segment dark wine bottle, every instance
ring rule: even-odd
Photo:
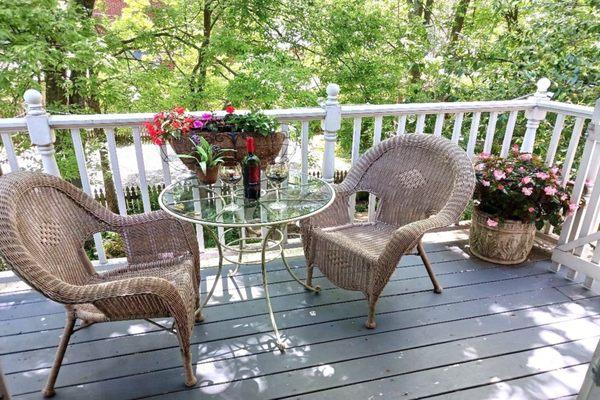
[[[261,174],[260,165],[260,159],[254,154],[255,150],[254,137],[247,137],[246,140],[247,154],[242,162],[243,166],[243,174],[244,196],[246,199],[254,201],[259,199],[261,190],[260,185],[260,178]]]

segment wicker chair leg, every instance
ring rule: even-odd
[[[365,326],[369,329],[376,329],[375,314],[376,304],[378,300],[379,296],[379,294],[377,295],[368,295],[367,298],[369,305],[369,312],[367,321],[365,322]]]
[[[190,339],[189,335],[184,330],[180,328],[178,323],[177,330],[177,335],[179,340],[182,357],[183,364],[185,377],[185,385],[189,387],[194,387],[197,383],[197,379],[193,370],[192,364],[192,360],[190,348]]]
[[[51,397],[55,395],[55,391],[54,387],[64,356],[66,349],[75,326],[76,318],[72,312],[67,312],[67,319],[64,330],[55,358],[52,368],[45,387],[42,391],[43,397]]]
[[[417,246],[418,252],[421,258],[429,276],[434,287],[434,292],[440,294],[438,293],[442,293],[442,288],[438,282],[432,268],[431,264],[425,251],[423,245],[420,240]]]
[[[313,276],[314,264],[307,264],[307,270],[306,281],[306,285],[307,285],[312,287],[312,280]]]

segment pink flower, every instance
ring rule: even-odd
[[[490,186],[490,182],[486,180],[482,180],[481,183],[484,187],[488,187]]]
[[[571,213],[575,212],[578,208],[579,206],[575,203],[570,203],[569,206],[569,212]]]
[[[500,180],[504,179],[506,176],[504,172],[505,171],[499,170],[494,170],[493,174],[495,179],[499,181]]]
[[[535,208],[534,207],[530,207],[529,206],[528,211],[531,213],[535,212]]]
[[[495,227],[498,226],[498,222],[490,218],[488,218],[486,222],[487,225],[491,227]]]
[[[192,126],[196,129],[200,129],[204,127],[204,122],[200,120],[194,120]]]
[[[501,191],[503,191],[505,187],[503,187],[505,186],[501,184],[497,186],[497,189]]]
[[[522,189],[522,193],[526,196],[530,196],[533,192],[533,188],[527,187],[523,187]]]
[[[549,196],[552,196],[556,194],[557,190],[555,187],[551,186],[546,186],[544,189],[545,194]]]
[[[524,184],[529,184],[531,182],[531,178],[528,176],[521,178],[521,183]]]
[[[551,173],[556,175],[558,173],[559,169],[558,167],[554,166],[551,169],[550,167],[550,171]]]
[[[513,172],[514,168],[515,167],[510,166],[506,168],[506,173],[509,174]]]
[[[539,172],[535,173],[536,178],[544,180],[545,180],[550,176],[547,173],[543,172]]]
[[[519,159],[523,161],[528,161],[532,159],[532,155],[529,153],[524,153],[519,156]]]
[[[512,151],[516,153],[519,153],[519,149],[520,150],[518,145],[516,144],[515,143],[512,147]]]
[[[478,158],[482,160],[485,160],[490,158],[491,154],[487,152],[483,152],[479,154]]]
[[[484,169],[486,168],[484,167],[486,167],[484,163],[480,163],[475,165],[475,170],[480,171]]]
[[[563,193],[560,198],[561,201],[564,201],[568,199],[568,195],[565,193]]]
[[[519,171],[524,172],[526,170],[525,167],[521,166],[520,168],[519,166]]]
[[[584,184],[586,184],[584,185],[588,187],[588,188],[592,186],[592,181],[590,179],[586,179]]]

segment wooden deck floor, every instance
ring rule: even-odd
[[[378,327],[374,331],[363,328],[367,307],[360,293],[338,290],[319,274],[316,280],[324,289],[318,296],[307,292],[293,282],[279,263],[270,264],[273,301],[279,323],[290,349],[284,354],[274,351],[257,266],[244,267],[234,279],[224,278],[206,312],[206,321],[194,327],[193,354],[199,385],[191,390],[183,386],[181,361],[175,337],[143,321],[98,324],[74,334],[58,379],[56,399],[123,399],[146,398],[175,399],[260,399],[283,398],[322,399],[417,399],[429,398],[449,400],[520,399],[569,399],[577,393],[600,334],[600,297],[546,270],[550,262],[540,257],[519,268],[502,267],[472,259],[464,250],[464,240],[435,244],[435,235],[425,244],[445,292],[434,295],[424,269],[416,256],[405,256],[379,303]],[[62,307],[21,286],[6,273],[0,280],[0,359],[10,389],[16,399],[41,399],[39,391],[47,376],[64,322]],[[214,268],[203,270],[203,291],[212,280]],[[293,258],[302,275],[303,258]]]

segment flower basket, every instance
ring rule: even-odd
[[[486,261],[506,265],[513,265],[522,263],[526,260],[533,246],[536,229],[534,223],[511,220],[500,222],[495,226],[490,226],[487,222],[492,216],[474,207],[469,237],[471,253],[477,257]]]
[[[231,152],[227,155],[239,162],[243,160],[247,153],[246,148],[246,137],[254,137],[255,141],[255,154],[259,157],[263,170],[271,162],[275,159],[280,152],[285,138],[284,134],[280,132],[275,132],[267,136],[255,133],[241,132],[222,132],[202,131],[193,130],[192,134],[196,134],[203,137],[212,145],[218,146],[222,149],[233,149],[237,151]],[[177,151],[174,146],[174,150]]]

